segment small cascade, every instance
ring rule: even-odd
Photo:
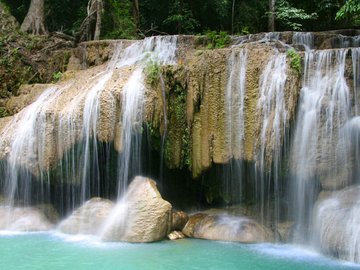
[[[143,70],[146,64],[172,65],[176,63],[177,36],[170,36],[168,37],[154,37],[146,39],[142,42],[135,43],[134,45],[126,49],[124,54],[125,58],[117,66],[124,66],[139,63],[139,68],[134,71],[125,87],[123,91],[122,98],[121,143],[121,152],[118,163],[118,198],[122,195],[126,188],[130,178],[141,172],[141,135],[144,97],[145,93],[145,84]]]
[[[280,180],[282,157],[282,146],[286,144],[286,130],[289,120],[285,101],[285,85],[287,77],[287,69],[286,54],[275,53],[271,58],[265,68],[260,78],[260,93],[257,105],[257,111],[261,120],[260,126],[260,132],[258,140],[256,163],[255,164],[256,192],[260,206],[261,215],[262,219],[273,220],[276,226],[279,219],[279,199],[281,194],[280,189]],[[269,217],[271,208],[273,211],[272,216]],[[274,204],[270,205],[272,199]]]
[[[140,173],[141,165],[141,137],[143,104],[145,88],[144,81],[144,77],[142,69],[138,67],[132,74],[129,80],[123,89],[122,100],[121,139],[121,153],[119,158],[118,175],[118,197],[125,191],[130,175],[134,173]]]
[[[360,98],[360,48],[351,48],[352,61],[353,71],[353,83],[355,106],[355,115],[360,115],[360,106],[359,102]]]
[[[225,101],[227,120],[227,127],[226,125],[228,140],[229,154],[233,159],[237,160],[236,163],[232,164],[225,176],[226,181],[224,193],[231,198],[237,198],[241,193],[241,182],[239,183],[238,175],[241,175],[241,166],[240,161],[243,157],[244,137],[245,127],[244,118],[245,120],[244,114],[246,87],[246,71],[248,52],[246,49],[241,49],[240,51],[233,49],[228,61],[228,65],[229,75],[227,83]]]
[[[345,68],[345,62],[348,49],[305,52],[303,86],[301,90],[297,120],[292,146],[291,174],[293,179],[292,196],[294,200],[294,219],[297,225],[296,237],[303,239],[307,235],[306,230],[310,221],[312,208],[321,183],[323,189],[328,190],[344,186],[350,181],[348,162],[344,157],[348,157],[346,150],[344,138],[340,133],[340,129],[349,118],[351,109],[349,88],[344,76]]]
[[[71,210],[92,196],[100,196],[100,183],[101,179],[100,172],[100,163],[99,158],[101,150],[98,145],[97,138],[99,131],[101,109],[101,99],[107,84],[112,77],[117,63],[123,48],[121,42],[116,45],[112,58],[105,69],[89,78],[86,85],[71,100],[68,106],[62,109],[59,115],[58,122],[57,150],[58,156],[61,187],[60,194],[62,211],[66,211]],[[116,103],[115,98],[112,94],[108,94],[106,99],[108,104],[108,109],[111,108],[108,113],[109,118],[115,118],[116,108]]]
[[[293,45],[303,45],[306,51],[310,50],[314,48],[314,37],[313,33],[309,32],[294,32],[293,35],[292,41]]]
[[[360,47],[360,35],[354,36],[348,36],[338,35],[334,40],[334,47],[339,48]]]

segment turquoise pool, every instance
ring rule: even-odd
[[[157,243],[145,244],[111,243],[102,243],[90,238],[79,236],[69,237],[54,233],[39,233],[21,234],[1,233],[0,238],[0,262],[2,270],[34,269],[55,270],[59,269],[76,270],[83,270],[154,269],[224,269],[228,270],[235,269],[249,269],[253,270],[262,269],[273,270],[288,269],[294,270],[311,269],[360,269],[360,265],[330,259],[311,251],[288,245],[259,244],[249,245],[188,239],[175,241],[165,241]]]

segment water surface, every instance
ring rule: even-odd
[[[176,241],[164,241],[156,243],[146,244],[112,243],[102,243],[94,239],[80,236],[68,237],[53,233],[20,234],[2,233],[0,237],[0,257],[2,270],[17,270],[22,269],[27,270],[40,269],[55,270],[59,269],[80,270],[114,270],[124,269],[128,270],[145,269],[225,269],[249,269],[253,270],[262,269],[273,270],[289,269],[293,270],[318,269],[336,270],[343,269],[360,269],[360,265],[330,259],[313,252],[289,245],[280,245],[266,244],[248,245],[200,240],[188,239]]]

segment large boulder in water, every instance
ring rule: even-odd
[[[158,241],[164,239],[170,231],[171,225],[171,211],[172,207],[170,203],[162,199],[154,181],[148,178],[137,176],[130,185],[127,192],[122,200],[118,204],[115,209],[105,227],[102,239],[108,241],[144,242],[149,242]]]
[[[59,224],[58,228],[61,232],[69,234],[84,234],[97,235],[100,231],[105,221],[108,217],[114,206],[114,203],[109,200],[104,199],[100,198],[93,198],[88,201],[84,203],[81,207],[76,210],[66,219]]]
[[[25,208],[17,207],[12,208],[8,207],[2,206],[0,208],[0,230],[5,230],[23,232],[46,231],[52,229],[54,226],[50,223],[46,217],[40,210],[30,207],[23,207]]]
[[[343,259],[360,262],[360,186],[352,186],[339,191],[333,192],[326,198],[320,198],[315,205],[313,231],[314,236],[313,238],[320,249],[327,254]]]
[[[215,215],[200,213],[191,216],[183,231],[184,234],[189,237],[213,240],[247,243],[270,242],[274,241],[274,234],[271,230],[247,217],[224,215]]]

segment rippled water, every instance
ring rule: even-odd
[[[227,269],[249,269],[253,270],[260,269],[289,269],[293,270],[308,269],[360,269],[360,265],[352,264],[326,258],[316,253],[287,245],[276,245],[268,244],[248,245],[200,240],[186,239],[173,242],[169,241],[147,244],[109,243],[102,243],[95,240],[79,236],[69,237],[57,234],[4,234],[0,234],[0,258],[2,270],[13,270],[24,269],[28,270],[39,269],[55,270],[59,269],[84,270],[142,269]]]

